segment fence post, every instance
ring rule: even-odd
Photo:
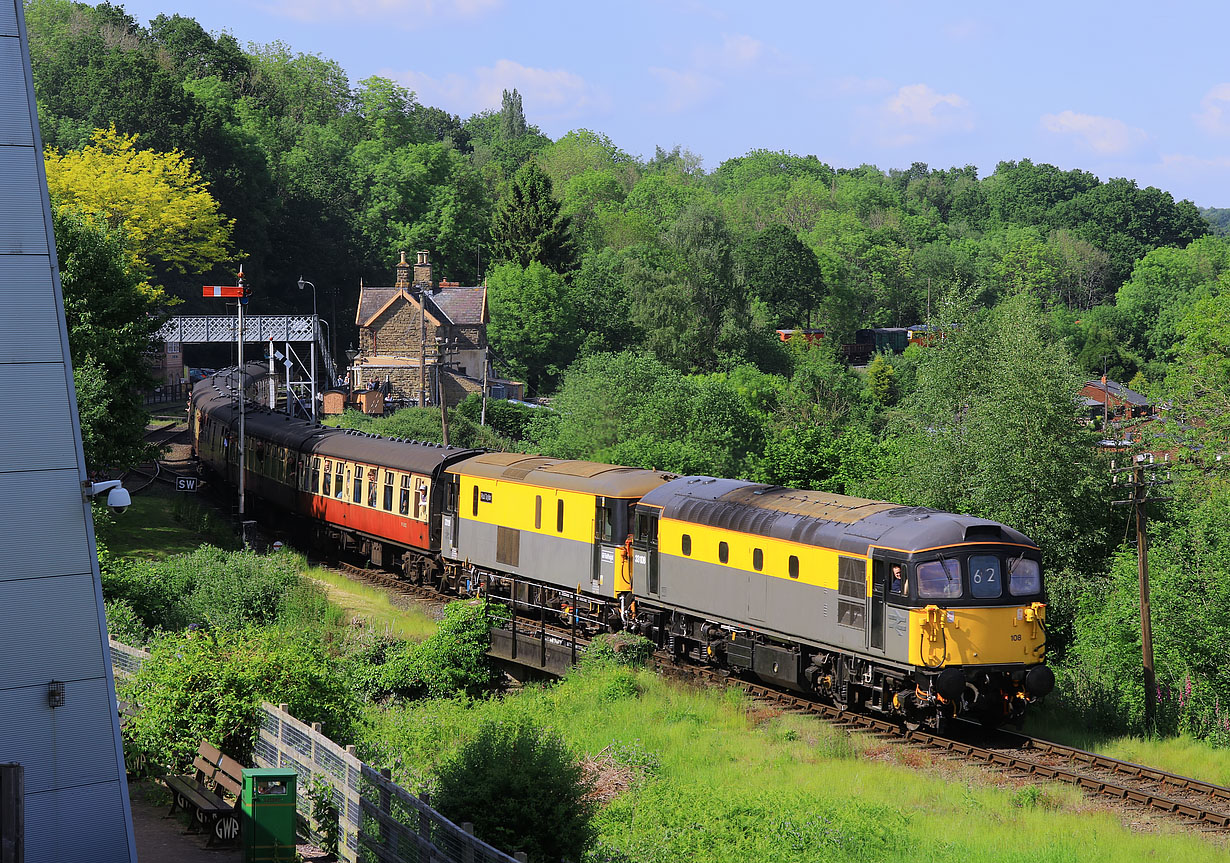
[[[513,854],[514,859],[520,863],[528,863],[528,856],[526,852],[518,851]]]
[[[0,764],[0,863],[24,863],[24,769],[21,764],[13,763]]]
[[[385,786],[381,786],[379,793],[379,808],[381,812],[390,818],[392,817],[391,808],[391,795]],[[394,849],[389,849],[389,832],[387,824],[381,819],[380,828],[380,843],[382,848],[386,850],[396,850]],[[388,768],[381,768],[379,772],[384,779],[391,781],[391,770]]]
[[[462,856],[462,863],[473,863],[475,855],[475,851],[473,842],[474,832],[474,824],[471,822],[462,822],[461,827],[465,834],[470,838],[466,843],[463,849]]]
[[[431,841],[431,820],[427,810],[431,805],[429,793],[424,792],[419,798],[422,803],[424,808],[419,810],[419,819],[418,832],[423,841],[419,844],[421,848],[425,846],[430,847]]]

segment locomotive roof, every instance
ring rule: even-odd
[[[1020,532],[993,521],[921,507],[908,507],[882,501],[710,477],[681,477],[645,493],[641,503],[661,507],[663,517],[863,554],[871,545],[911,552],[974,541],[1036,545]]]
[[[249,402],[245,412],[245,429],[247,433],[313,455],[432,475],[441,463],[470,455],[475,450],[396,438],[388,438],[352,430],[325,427],[307,420],[295,419]],[[216,386],[233,381],[233,369],[197,383],[193,391],[194,403],[203,408],[210,417],[229,426],[234,426],[238,420],[238,405],[231,391]]]
[[[674,476],[662,472],[584,461],[554,459],[542,456],[513,453],[485,453],[453,464],[448,471],[461,475],[520,482],[531,485],[555,488],[617,498],[639,498],[646,492],[670,480]]]

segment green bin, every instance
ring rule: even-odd
[[[245,863],[264,863],[268,861],[294,861],[296,853],[296,772],[283,768],[244,768],[242,777],[243,781],[241,801],[244,856]]]

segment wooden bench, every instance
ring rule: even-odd
[[[178,809],[192,812],[196,824],[210,831],[209,844],[216,839],[227,841],[237,839],[240,830],[239,805],[242,787],[242,765],[234,759],[224,754],[207,740],[202,740],[193,764],[194,775],[166,776],[163,781],[172,793],[171,815]]]

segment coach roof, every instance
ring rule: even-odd
[[[460,475],[516,482],[547,488],[574,491],[617,498],[635,498],[671,479],[673,475],[655,471],[584,461],[566,460],[514,453],[486,453],[456,463],[449,468],[450,472]]]

